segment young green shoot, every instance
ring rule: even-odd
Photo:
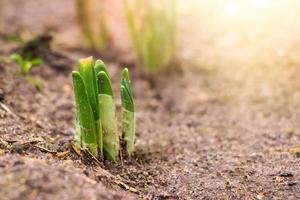
[[[96,125],[93,114],[92,107],[89,101],[88,95],[85,84],[82,77],[80,73],[76,71],[73,71],[72,74],[73,83],[75,100],[76,104],[76,119],[77,121],[76,134],[75,136],[76,140],[82,148],[87,148],[96,158],[98,155],[98,149],[97,138]]]
[[[109,74],[107,70],[103,61],[101,60],[96,60],[95,65],[95,70],[96,76],[100,71],[104,71],[109,78],[110,80]]]
[[[126,143],[126,148],[128,156],[130,157],[134,151],[135,133],[135,126],[136,122],[135,107],[134,98],[132,92],[129,76],[128,69],[126,68],[122,71],[121,80],[121,91],[122,111],[122,120],[123,136],[124,140]]]
[[[97,144],[99,145],[100,151],[100,156],[104,155],[103,154],[102,149],[103,140],[102,142],[102,135],[101,131],[99,118],[100,116],[99,106],[98,87],[95,71],[93,63],[93,59],[92,57],[88,57],[88,58],[79,60],[78,69],[79,72],[82,78],[85,85],[85,89],[87,93],[88,98],[92,111],[94,118],[95,127]]]
[[[105,71],[100,71],[97,75],[99,90],[99,102],[101,114],[100,114],[102,130],[103,134],[103,145],[104,155],[109,159],[115,161],[118,157],[120,148],[119,135],[118,131],[116,113],[116,109],[114,101],[112,87],[110,79],[108,75]]]
[[[73,71],[72,74],[74,93],[76,105],[76,127],[75,139],[78,146],[89,151],[93,155],[98,158],[105,158],[112,161],[117,161],[119,157],[120,147],[120,138],[117,121],[116,106],[115,106],[111,80],[105,65],[101,60],[97,60],[94,65],[92,57],[79,60],[78,71]],[[124,139],[127,145],[126,149],[129,156],[131,156],[134,150],[135,130],[135,109],[131,86],[127,69],[124,69],[122,73],[121,89],[122,101],[123,124]]]

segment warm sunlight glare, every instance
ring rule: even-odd
[[[240,61],[239,67],[254,62],[256,67],[258,62],[264,63],[270,63],[269,65],[275,66],[274,62],[281,61],[281,58],[288,54],[299,55],[299,51],[295,51],[295,40],[299,40],[300,15],[299,17],[300,4],[300,0],[195,0],[185,1],[181,0],[179,8],[185,15],[186,19],[189,19],[189,24],[182,20],[182,25],[185,36],[184,46],[188,46],[190,37],[194,39],[186,51],[186,57],[194,57],[198,63],[206,63],[204,65],[210,65],[214,67],[215,63],[207,63],[207,57],[211,57],[213,61],[222,59],[223,64],[227,62],[227,66],[236,65]],[[194,49],[190,48],[194,45]],[[191,36],[187,37],[188,33]]]
[[[230,0],[232,1],[225,2],[224,5],[224,11],[228,16],[237,17],[240,15],[252,13],[257,13],[254,11],[264,10],[265,13],[270,7],[270,0],[250,0],[246,1],[234,0]]]
[[[255,20],[259,18],[268,16],[275,15],[277,11],[283,9],[287,8],[291,8],[292,4],[292,1],[283,1],[279,0],[275,1],[267,0],[223,0],[219,1],[214,1],[215,5],[220,8],[220,12],[224,14],[226,18],[227,17],[235,17],[240,19]],[[288,11],[289,9],[285,10]]]
[[[262,18],[260,17],[265,17],[269,18],[274,17],[276,18],[280,15],[285,15],[289,16],[290,12],[294,12],[296,7],[300,5],[300,1],[296,0],[191,0],[187,3],[186,1],[178,1],[181,2],[181,6],[185,7],[188,5],[192,5],[195,9],[199,6],[204,9],[208,12],[212,11],[213,12],[217,12],[219,16],[226,18],[239,18],[237,19],[229,19],[232,20],[238,20],[236,21],[245,20],[256,20]],[[200,10],[197,11],[200,12]]]

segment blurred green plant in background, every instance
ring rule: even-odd
[[[109,46],[110,40],[107,24],[106,18],[104,14],[104,0],[76,0],[76,11],[78,24],[80,28],[82,34],[88,48],[93,50],[100,51],[105,50]]]
[[[39,58],[30,58],[30,56],[27,58],[18,53],[14,53],[10,55],[10,59],[14,61],[19,66],[21,75],[25,77],[27,81],[31,82],[39,92],[40,91],[42,90],[42,84],[40,80],[35,78],[33,78],[28,75],[32,69],[34,67],[39,66],[43,64],[43,60]]]
[[[125,12],[128,28],[132,42],[133,48],[135,52],[137,61],[139,65],[143,66],[145,72],[152,74],[165,69],[168,68],[175,58],[176,50],[176,5],[175,0],[124,0],[124,4]]]
[[[19,65],[21,74],[25,76],[28,74],[33,67],[40,65],[43,63],[42,59],[38,58],[28,59],[25,58],[21,55],[17,53],[12,53],[14,54],[11,54],[10,58],[16,62]]]

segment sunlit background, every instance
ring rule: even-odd
[[[187,58],[192,55],[196,57],[196,63],[200,63],[204,65],[215,65],[216,60],[220,64],[223,62],[233,65],[248,64],[260,64],[271,65],[277,62],[286,62],[287,56],[290,62],[299,62],[300,29],[300,16],[299,12],[300,6],[300,2],[296,0],[214,0],[208,1],[200,0],[192,0],[187,3],[182,1],[179,9],[184,15],[188,16],[189,20],[181,20],[181,26],[185,34],[181,37],[185,39],[182,44],[186,47],[193,47],[187,48],[184,54]],[[194,45],[190,45],[189,41]]]
[[[300,1],[296,0],[177,0],[179,31],[178,37],[179,43],[179,57],[197,66],[208,67],[242,67],[246,65],[253,65],[257,66],[264,65],[270,66],[287,65],[295,65],[299,64],[300,46]],[[42,0],[38,1],[30,0],[27,1],[5,0],[0,1],[0,32],[21,32],[24,36],[51,31],[55,33],[55,43],[57,47],[70,48],[81,46],[82,42],[80,41],[76,21],[74,5],[75,0],[67,0],[63,1],[57,0],[50,1]],[[110,0],[105,2],[105,12],[107,16],[110,31],[116,48],[125,49],[129,46],[128,37],[124,20],[122,0]],[[18,8],[16,13],[15,4]]]

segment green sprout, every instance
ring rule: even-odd
[[[75,139],[78,145],[82,148],[89,150],[90,153],[96,157],[103,158],[114,161],[118,160],[120,149],[120,137],[118,129],[116,109],[110,76],[109,75],[104,63],[100,60],[97,60],[93,65],[93,60],[91,57],[79,60],[78,71],[73,71],[72,73],[74,93],[76,105],[76,128]],[[125,135],[124,139],[128,145],[127,146],[127,151],[130,156],[134,149],[135,116],[134,115],[134,105],[132,102],[131,107],[124,106],[123,110],[125,109],[133,113],[134,117],[123,114],[123,120],[127,121],[127,123],[123,123]],[[133,102],[133,97],[129,80],[128,70],[124,69],[122,74],[122,88],[127,88],[130,101]],[[128,97],[122,94],[122,103],[127,101]],[[127,103],[124,103],[124,105],[131,105]]]
[[[105,71],[100,71],[97,75],[99,90],[99,102],[101,114],[100,115],[103,134],[103,146],[104,154],[108,159],[113,160],[115,161],[119,154],[120,145],[119,142],[119,135],[117,125],[116,110],[114,101],[113,97],[113,93],[110,79],[109,78]]]
[[[14,54],[11,54],[10,58],[16,62],[19,65],[20,69],[22,75],[27,75],[33,67],[40,65],[44,62],[39,58],[28,59],[17,53],[12,53]]]
[[[126,143],[127,155],[128,153],[129,157],[131,156],[134,150],[135,134],[135,122],[136,124],[135,107],[134,98],[132,92],[129,76],[128,69],[126,68],[122,71],[121,84],[121,90],[122,110],[122,125],[123,129],[124,139]]]
[[[148,73],[156,73],[165,69],[173,62],[176,55],[176,9],[175,0],[166,0],[162,1],[158,0],[124,0],[124,4],[125,12],[128,28],[138,64],[144,67],[144,71]]]
[[[103,11],[103,1],[99,0],[76,0],[76,11],[78,24],[82,34],[86,42],[86,43],[90,49],[98,51],[101,51],[105,49],[109,46],[110,40],[109,34],[107,26],[107,21]]]
[[[73,82],[74,88],[74,94],[76,103],[76,107],[77,111],[76,114],[77,119],[76,136],[75,136],[78,142],[79,141],[81,147],[86,148],[95,156],[98,156],[98,146],[97,139],[96,138],[98,133],[96,132],[95,121],[94,121],[92,109],[90,103],[88,99],[88,96],[83,79],[79,72],[73,72],[72,75]]]

